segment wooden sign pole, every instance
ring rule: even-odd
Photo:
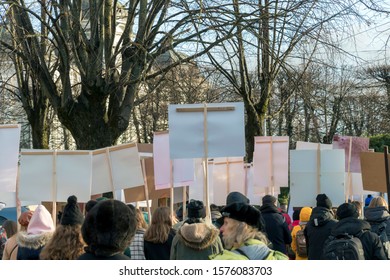
[[[273,162],[273,142],[272,135],[269,144],[270,142],[270,151],[269,166],[270,166],[269,173],[269,179],[270,185],[271,195],[274,196],[274,190],[275,186],[274,179]]]
[[[116,199],[116,194],[114,185],[113,181],[112,168],[111,162],[110,151],[108,147],[105,149],[106,159],[108,164],[109,170],[109,178],[111,190],[113,194],[113,198]]]
[[[142,159],[141,161],[142,165],[142,169],[144,177],[144,189],[146,202],[147,208],[148,216],[149,226],[151,223],[151,210],[149,200],[149,193],[147,179],[146,168],[145,163],[145,159]]]
[[[16,202],[17,220],[18,220],[21,214],[21,203],[19,199],[19,188],[20,170],[20,166],[18,165],[17,173],[16,186],[16,191],[15,196]],[[20,223],[17,223],[17,230],[20,231],[20,227],[21,227]]]
[[[187,186],[183,186],[183,200],[182,213],[183,221],[187,215],[186,203],[187,199]]]
[[[206,215],[206,220],[210,222],[211,224],[211,216],[210,207],[209,194],[208,173],[208,143],[207,141],[208,137],[208,133],[207,128],[208,130],[207,123],[207,105],[208,104],[204,103],[203,111],[204,119],[203,125],[204,133],[204,156],[203,160],[204,168],[204,191],[205,195]]]
[[[230,192],[230,173],[229,158],[226,158],[226,180],[227,194],[231,193]]]
[[[321,152],[320,145],[318,142],[317,149],[317,194],[320,194],[321,190],[321,182],[320,178],[321,164]]]
[[[57,172],[56,167],[57,169],[57,152],[58,151],[54,150],[53,155],[53,172],[52,191],[52,217],[54,224],[55,227],[57,219],[56,216],[57,211],[56,207],[57,191]]]
[[[388,146],[384,146],[384,156],[385,166],[386,182],[388,203],[390,206],[390,184],[389,171],[388,154]]]
[[[174,167],[173,162],[174,161],[170,160],[170,212],[172,217],[176,216],[174,214],[174,177],[173,179],[174,169],[173,171]]]
[[[351,169],[352,151],[352,137],[350,137],[349,148],[348,162],[347,179],[347,183],[346,198],[346,202],[348,202],[348,197],[352,195],[352,178]]]

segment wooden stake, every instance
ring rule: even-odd
[[[53,155],[53,172],[52,191],[52,217],[54,224],[55,228],[57,219],[56,215],[57,211],[56,209],[57,195],[57,174],[56,170],[57,152],[58,151],[54,150]]]
[[[208,109],[206,103],[204,103],[203,111],[204,119],[204,157],[203,161],[204,165],[204,189],[205,195],[206,215],[206,220],[210,222],[211,223],[210,203],[209,199],[209,195],[208,174],[208,143],[207,141],[208,137],[207,116]],[[230,107],[233,108],[234,111],[234,107]]]
[[[352,195],[352,182],[351,167],[352,143],[352,137],[350,137],[349,148],[348,163],[347,172],[347,182],[346,199],[347,197],[346,202],[348,202],[348,196]]]
[[[16,185],[16,189],[15,198],[16,200],[17,222],[21,214],[21,203],[19,199],[19,187],[20,169],[20,165],[18,164],[17,174]],[[17,231],[20,231],[20,227],[21,227],[20,223],[17,223]]]
[[[227,194],[231,193],[230,192],[230,173],[229,158],[225,158],[227,159],[226,162],[226,180],[227,186],[226,184],[227,190]]]
[[[390,203],[390,184],[389,171],[388,154],[388,146],[384,146],[384,152],[385,170],[386,180],[387,192],[388,196],[387,194],[388,203],[390,206],[389,201]]]
[[[113,182],[112,167],[110,153],[110,151],[108,147],[104,149],[106,150],[105,151],[106,159],[108,164],[109,170],[109,178],[111,190],[113,194],[113,198],[117,200],[116,195],[114,184]]]
[[[176,216],[174,214],[174,177],[173,179],[174,173],[174,169],[173,162],[174,161],[170,160],[170,207],[171,217],[172,217]]]
[[[142,169],[144,177],[144,189],[146,202],[147,208],[148,216],[149,226],[151,223],[151,212],[149,200],[149,193],[148,189],[147,176],[145,164],[145,159],[142,159],[141,161],[142,165]]]
[[[321,177],[320,179],[321,173],[320,175],[321,167],[321,154],[320,145],[318,142],[317,151],[317,193],[318,195],[321,191]]]
[[[270,150],[269,167],[269,179],[270,193],[273,197],[274,194],[274,190],[275,186],[274,178],[273,163],[273,139],[271,135],[270,138]]]

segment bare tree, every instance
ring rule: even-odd
[[[202,28],[195,33],[188,26],[190,18],[199,13],[199,9],[182,9],[181,1],[158,0],[152,1],[140,0],[121,3],[115,0],[97,0],[83,1],[79,0],[41,1],[28,4],[23,0],[2,1],[2,8],[7,11],[7,22],[4,22],[12,36],[12,43],[1,39],[0,43],[28,66],[42,93],[49,101],[60,121],[72,134],[78,149],[92,149],[112,145],[127,128],[132,114],[135,98],[143,82],[147,79],[159,75],[181,63],[181,60],[158,71],[150,72],[155,59],[168,50],[173,50],[189,42],[199,34],[207,32],[211,27]],[[225,38],[220,36],[216,41],[207,43],[204,48],[187,56],[183,61],[189,61],[205,53]],[[49,49],[52,56],[47,55]]]

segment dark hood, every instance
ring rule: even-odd
[[[364,213],[365,219],[369,222],[381,222],[390,218],[390,215],[387,209],[383,206],[378,206],[380,207],[369,207],[365,208]]]
[[[337,235],[347,233],[353,235],[358,235],[360,232],[370,230],[371,228],[370,224],[366,221],[357,218],[349,217],[343,219],[339,221],[333,229],[331,233],[331,234],[336,236]]]
[[[264,204],[266,205],[262,205],[260,208],[261,213],[280,213],[282,216],[282,214],[278,208],[274,205],[268,204]]]
[[[320,227],[324,225],[331,220],[335,220],[332,210],[329,209],[325,207],[315,207],[312,212],[310,217],[310,221],[309,223],[316,227]]]

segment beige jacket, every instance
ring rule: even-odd
[[[17,239],[17,234],[15,234],[7,240],[5,244],[5,248],[4,248],[2,260],[16,260],[17,258],[17,252],[18,248]]]

